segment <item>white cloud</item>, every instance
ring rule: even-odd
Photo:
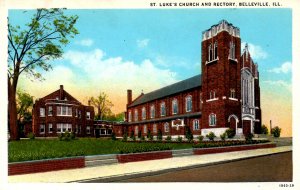
[[[91,39],[84,39],[80,41],[76,41],[75,43],[83,46],[87,46],[88,47],[93,45],[94,41]]]
[[[263,49],[261,46],[250,43],[248,43],[248,48],[250,52],[250,54],[252,58],[252,59],[257,60],[262,59],[266,59],[268,57],[268,53],[264,50]],[[246,42],[242,42],[241,45],[241,49],[243,50],[245,48]]]
[[[285,62],[279,67],[268,70],[268,72],[278,73],[282,73],[286,74],[290,72],[292,68],[292,63],[290,62]]]
[[[137,46],[140,48],[144,48],[148,46],[150,39],[143,39],[141,40],[137,40]]]
[[[265,83],[269,85],[273,85],[278,87],[282,87],[285,88],[291,92],[292,90],[292,84],[286,81],[281,80],[273,81],[270,80],[266,81],[262,81]]]

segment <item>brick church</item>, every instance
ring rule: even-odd
[[[159,131],[165,136],[171,136],[174,138],[178,136],[184,136],[188,127],[195,136],[201,135],[205,135],[212,131],[218,136],[226,131],[226,129],[231,128],[235,130],[237,136],[253,133],[260,133],[261,122],[260,94],[258,64],[254,63],[249,52],[247,44],[241,52],[241,41],[239,28],[224,20],[206,30],[202,34],[202,54],[201,58],[202,62],[202,69],[201,74],[151,92],[139,96],[133,100],[131,90],[127,90],[127,105],[125,124],[114,129],[119,137],[125,130],[130,134],[132,130],[136,136],[141,131],[142,135],[146,135],[149,130],[155,137]]]

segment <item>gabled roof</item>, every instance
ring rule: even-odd
[[[201,75],[200,74],[195,76],[179,82],[173,84],[162,88],[143,95],[134,101],[133,102],[132,104],[128,105],[128,107],[131,107],[148,102],[153,100],[158,99],[175,94],[181,92],[188,90],[193,88],[200,87],[202,83],[201,79]]]

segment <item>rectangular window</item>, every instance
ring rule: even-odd
[[[68,106],[57,106],[57,116],[72,116],[72,107]]]
[[[144,125],[144,134],[148,133],[147,132],[147,125]]]
[[[78,115],[78,109],[76,107],[75,112],[75,117],[79,116]]]
[[[53,111],[52,106],[49,106],[48,109],[48,116],[52,116],[53,115]]]
[[[40,117],[45,117],[45,108],[40,108]]]
[[[57,126],[57,133],[63,133],[67,131],[70,132],[72,131],[72,124],[66,123],[58,123]]]
[[[40,134],[44,134],[45,132],[45,124],[40,124]]]
[[[138,135],[138,126],[136,126],[135,129],[135,135]]]
[[[77,134],[78,132],[78,125],[76,123],[74,133]]]
[[[161,111],[160,109],[161,113],[161,116],[165,116],[166,114],[165,103],[162,103],[161,106]]]
[[[81,110],[78,110],[78,117],[81,118]]]
[[[86,129],[86,134],[90,134],[90,126],[87,126]]]
[[[48,126],[48,133],[52,133],[53,132],[53,128],[52,123],[49,123]]]
[[[195,119],[197,120],[194,120],[193,125],[193,129],[195,130],[199,130],[199,120]]]
[[[142,109],[142,119],[145,120],[146,118],[146,110],[144,106]]]
[[[86,119],[91,119],[91,115],[90,112],[86,112]]]

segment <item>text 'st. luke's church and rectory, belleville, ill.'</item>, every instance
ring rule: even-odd
[[[124,122],[117,123],[102,121],[94,121],[94,109],[90,106],[85,106],[64,90],[61,84],[60,89],[40,99],[35,102],[33,112],[32,131],[38,136],[57,136],[57,134],[67,131],[75,132],[79,136],[87,136],[110,135],[113,131],[117,137],[122,137],[125,132],[129,134],[133,131],[137,137],[139,131],[145,136],[150,131],[155,138],[160,131],[164,137],[171,136],[174,138],[180,136],[184,137],[188,127],[194,136],[203,135],[213,132],[218,136],[226,131],[226,129],[231,128],[235,130],[237,136],[246,135],[250,133],[259,133],[261,129],[261,119],[260,96],[259,78],[258,65],[254,63],[250,55],[247,44],[241,52],[241,41],[239,28],[234,26],[223,19],[217,24],[212,26],[207,30],[202,33],[202,42],[201,59],[202,69],[201,74],[151,92],[139,95],[137,98],[133,99],[131,90],[127,90],[127,102]]]

